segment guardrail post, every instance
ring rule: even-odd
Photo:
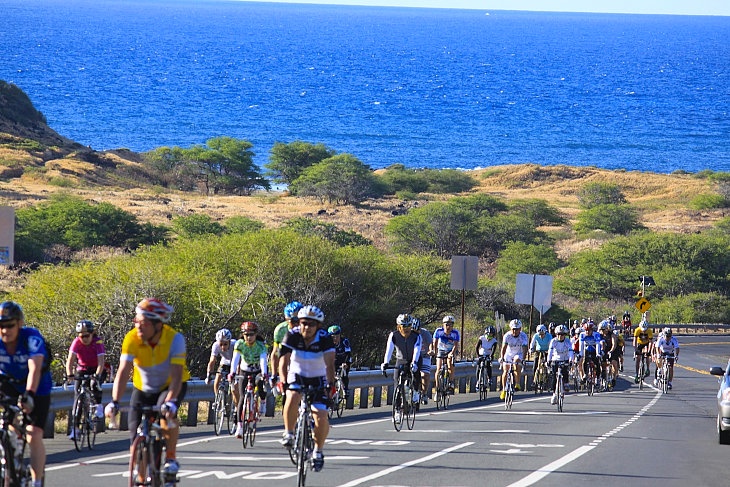
[[[382,386],[377,386],[373,387],[373,407],[381,407],[382,401]]]
[[[367,409],[368,405],[368,396],[370,388],[366,386],[367,387],[363,387],[360,389],[360,393],[359,408],[362,409]]]
[[[198,400],[193,402],[188,402],[188,414],[186,424],[186,426],[197,426],[198,407],[199,405]]]

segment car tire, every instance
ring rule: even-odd
[[[717,424],[719,444],[727,445],[730,444],[730,431],[725,431],[721,429],[721,419],[719,415],[718,414]]]

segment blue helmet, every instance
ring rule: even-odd
[[[286,319],[290,319],[297,316],[298,311],[303,307],[303,304],[297,301],[292,301],[285,306],[284,311],[284,315]]]

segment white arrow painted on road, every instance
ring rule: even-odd
[[[522,450],[518,448],[514,448],[516,449],[500,450],[490,450],[490,452],[499,453],[511,454],[528,453],[532,453],[531,451],[523,450]]]

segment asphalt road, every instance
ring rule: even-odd
[[[548,395],[537,396],[530,392],[517,393],[512,410],[506,412],[495,392],[481,404],[475,394],[455,394],[448,411],[437,411],[433,403],[421,409],[413,431],[394,432],[388,407],[365,410],[347,410],[341,419],[335,418],[325,451],[326,463],[324,471],[307,475],[307,485],[348,487],[423,486],[475,487],[490,486],[567,486],[588,480],[604,487],[657,484],[666,487],[730,485],[730,447],[719,445],[715,428],[717,379],[706,372],[714,365],[725,365],[730,354],[730,337],[680,337],[681,353],[672,391],[664,395],[652,387],[640,391],[628,374],[634,370],[628,362],[614,392],[594,395],[568,394],[563,414],[550,405]],[[180,484],[201,487],[241,484],[254,487],[296,485],[296,472],[285,451],[277,444],[282,431],[280,414],[261,422],[255,447],[244,449],[234,437],[215,437],[209,424],[183,428],[177,454],[181,465]],[[96,450],[77,453],[69,440],[60,437],[46,441],[48,453],[47,486],[100,485],[127,486],[128,432],[108,432],[98,436]]]

